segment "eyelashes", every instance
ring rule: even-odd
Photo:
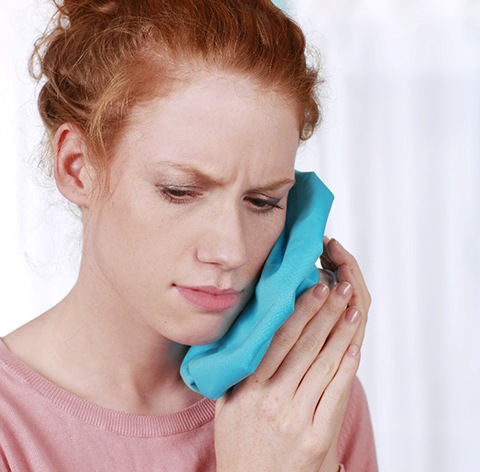
[[[254,209],[254,211],[258,213],[262,213],[277,209],[278,210],[282,210],[285,208],[278,203],[282,200],[280,199],[259,198],[257,197],[245,197],[244,200],[248,202]]]
[[[182,187],[166,185],[160,185],[156,187],[160,192],[163,197],[168,201],[172,203],[183,204],[190,203],[188,202],[200,195],[201,193],[193,187]]]
[[[159,193],[169,203],[180,205],[185,205],[196,201],[203,196],[204,192],[197,187],[191,186],[181,186],[160,184],[156,186]],[[275,198],[261,194],[257,194],[254,196],[245,195],[243,200],[251,211],[255,213],[262,214],[268,213],[275,210],[282,210],[286,207],[280,205],[282,198]]]

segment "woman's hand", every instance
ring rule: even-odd
[[[364,338],[366,325],[368,318],[368,313],[371,303],[371,297],[356,259],[348,252],[344,248],[337,240],[324,237],[324,251],[321,257],[321,262],[323,268],[335,273],[338,282],[347,282],[351,284],[353,289],[353,295],[348,305],[358,307],[362,314],[362,322],[356,335],[353,342],[361,347]]]
[[[368,309],[369,297],[356,261],[341,246],[330,249],[329,262],[338,266],[339,283],[330,291],[322,284],[312,287],[299,298],[294,312],[277,333],[257,371],[217,402],[215,429],[215,443],[218,471],[258,470],[264,472],[296,471],[337,472],[336,448],[351,385],[359,365],[360,345],[354,342],[363,339],[362,315],[354,301]]]

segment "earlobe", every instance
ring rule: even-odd
[[[92,170],[87,161],[87,151],[83,136],[76,128],[69,123],[65,123],[60,126],[55,135],[54,140],[54,151],[55,155],[54,172],[57,187],[64,197],[81,208],[88,208],[92,190],[93,180],[93,175]]]

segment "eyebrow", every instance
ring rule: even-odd
[[[218,180],[195,167],[189,164],[181,164],[168,161],[162,162],[162,166],[164,165],[177,170],[194,178],[194,179],[207,186],[221,185],[224,183]],[[295,179],[285,178],[286,179],[281,179],[259,187],[255,187],[255,191],[273,191],[279,189],[288,185],[292,186],[296,183]]]

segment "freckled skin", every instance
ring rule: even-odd
[[[294,174],[294,164],[299,135],[299,126],[294,107],[282,97],[254,86],[246,79],[226,74],[204,74],[166,99],[157,99],[135,110],[129,125],[119,144],[111,169],[111,194],[85,213],[84,267],[106,294],[116,301],[119,310],[136,324],[149,327],[167,338],[183,344],[208,343],[224,334],[250,296],[257,275],[284,225],[286,200]],[[238,304],[222,313],[208,313],[189,303],[178,293],[176,286],[212,286],[242,291]],[[272,189],[270,184],[282,182]]]
[[[179,367],[188,345],[209,342],[224,334],[249,298],[260,269],[284,225],[288,191],[293,184],[295,155],[300,134],[294,106],[281,96],[259,88],[246,79],[218,72],[202,74],[167,98],[154,100],[136,109],[119,141],[110,170],[110,194],[96,198],[94,174],[85,158],[82,137],[69,123],[62,124],[55,136],[57,186],[64,196],[82,208],[84,225],[83,256],[78,280],[70,293],[59,304],[4,338],[8,348],[43,376],[79,396],[103,407],[136,414],[163,414],[187,408],[200,399],[198,394],[188,389],[179,376]],[[312,288],[300,296],[294,312],[282,327],[256,371],[216,403],[215,426],[215,448],[217,471],[270,470],[338,472],[337,447],[349,393],[356,372],[370,299],[362,274],[354,258],[338,244],[327,243],[327,253],[332,266],[337,267],[339,284],[329,292]],[[240,294],[238,304],[222,311],[208,311],[189,301],[178,287],[200,287]],[[347,315],[355,306],[360,309],[362,322]]]

